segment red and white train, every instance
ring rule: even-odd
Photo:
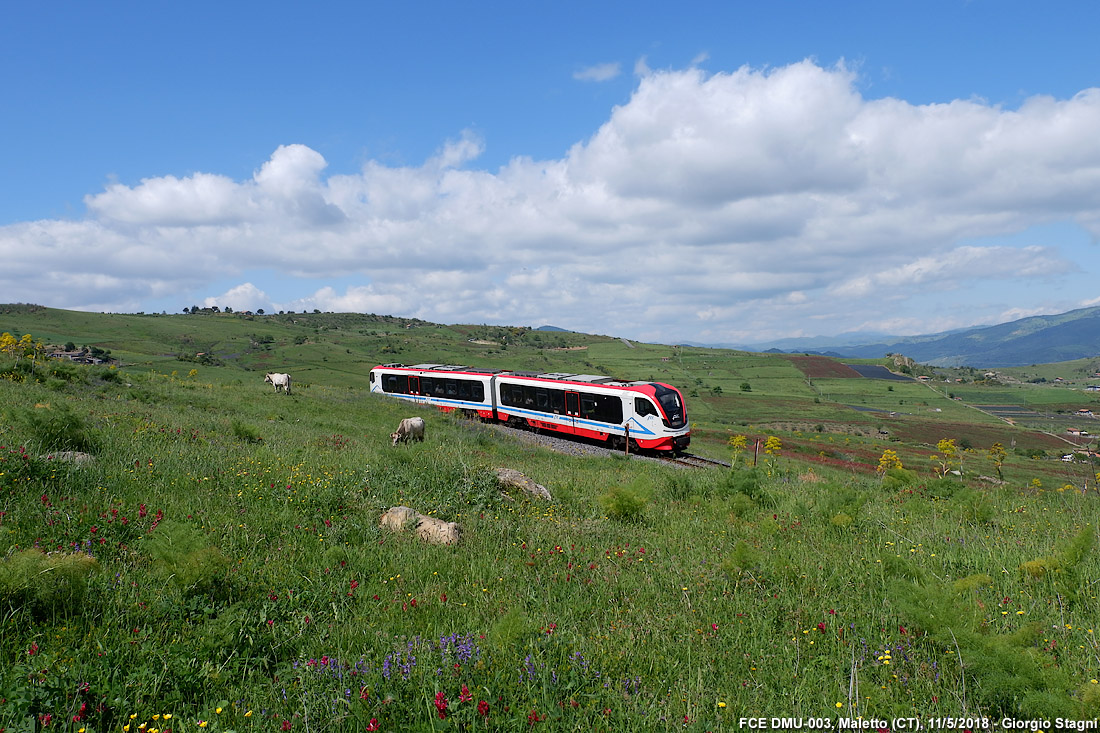
[[[541,373],[469,368],[464,366],[429,364],[407,365],[386,363],[370,370],[370,391],[437,407],[444,411],[460,410],[487,419],[591,438],[621,449],[629,439],[631,446],[647,450],[682,451],[690,444],[690,431],[683,397],[679,390],[667,384],[652,382],[625,382],[602,376],[566,373]]]

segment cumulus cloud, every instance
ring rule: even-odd
[[[770,69],[652,71],[639,59],[637,87],[629,101],[611,110],[606,121],[558,160],[515,158],[495,172],[476,167],[485,141],[464,130],[420,165],[390,166],[371,159],[356,173],[327,176],[324,156],[304,144],[281,145],[244,181],[205,171],[184,177],[151,176],[132,186],[115,183],[86,198],[87,215],[79,220],[25,222],[0,228],[1,286],[12,300],[43,301],[61,307],[136,310],[153,298],[196,292],[233,278],[244,284],[208,298],[221,306],[365,311],[413,316],[431,320],[553,325],[655,340],[733,341],[848,330],[865,321],[868,302],[891,302],[894,322],[904,323],[906,304],[929,292],[964,292],[976,283],[1050,281],[1080,268],[1057,243],[1004,244],[996,239],[1051,222],[1072,221],[1096,233],[1100,204],[1100,90],[1085,90],[1070,99],[1035,97],[1012,111],[971,99],[924,105],[862,96],[855,73],[843,64],[827,68],[808,61]],[[249,282],[260,268],[302,280],[299,292],[264,293]],[[594,67],[577,73],[594,80],[613,70]],[[325,280],[352,282],[340,293]]]

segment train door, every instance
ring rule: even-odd
[[[575,431],[577,425],[577,421],[580,417],[580,396],[579,392],[565,391],[565,410],[569,420],[569,427]]]
[[[420,395],[420,378],[417,376],[409,376],[409,389],[408,394],[413,395]]]

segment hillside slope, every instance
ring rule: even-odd
[[[1100,354],[1100,306],[1054,315],[1036,316],[998,325],[942,334],[886,341],[858,346],[831,346],[830,350],[844,357],[861,358],[880,358],[888,352],[903,353],[919,362],[935,366],[971,366],[981,368],[1023,366],[1040,363],[1051,363],[1092,357]]]

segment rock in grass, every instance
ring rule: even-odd
[[[383,513],[380,519],[380,525],[393,531],[398,532],[413,528],[419,538],[431,544],[451,545],[456,544],[461,540],[463,532],[462,527],[454,522],[449,522],[417,512],[409,507],[401,506],[394,506]]]
[[[506,468],[496,468],[496,475],[499,483],[505,488],[510,487],[519,489],[534,497],[547,500],[552,500],[552,496],[547,488],[535,482],[517,470]]]

